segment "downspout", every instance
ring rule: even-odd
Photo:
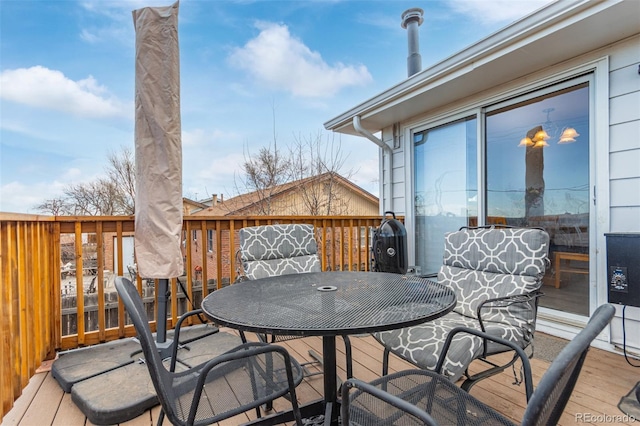
[[[391,147],[382,140],[378,138],[362,126],[360,116],[353,116],[353,125],[356,132],[362,136],[365,137],[383,149],[383,156],[385,163],[383,173],[383,188],[385,182],[388,182],[388,195],[383,198],[383,205],[381,211],[386,211],[393,207],[393,182],[391,182],[392,170],[392,157],[393,151]],[[384,170],[386,170],[389,177],[389,179],[385,179]],[[384,202],[385,198],[387,199],[389,208],[386,207]]]

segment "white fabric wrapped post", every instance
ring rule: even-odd
[[[138,275],[145,278],[160,278],[160,284],[157,289],[159,299],[157,339],[159,343],[165,342],[166,322],[166,290],[169,278],[178,277],[184,270],[181,248],[182,216],[182,170],[180,92],[179,53],[177,24],[178,20],[178,2],[168,7],[148,7],[132,11],[136,35],[135,87],[135,156],[136,178],[135,229],[135,253]]]

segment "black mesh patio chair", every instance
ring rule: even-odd
[[[307,224],[281,224],[250,227],[239,229],[240,247],[237,253],[238,263],[242,267],[238,275],[238,281],[251,280],[281,275],[316,272],[321,272],[321,264],[317,254],[317,244],[315,238],[313,225]],[[258,334],[259,340],[271,343],[299,338],[302,336],[272,335]],[[343,336],[345,344],[346,365],[347,377],[352,377],[351,345],[348,336]],[[316,360],[312,363],[322,364],[322,358],[312,350],[308,353]],[[322,372],[312,373],[306,372],[307,377]],[[243,341],[247,341],[243,334]],[[306,362],[303,367],[310,364]]]
[[[116,288],[137,331],[144,356],[162,410],[158,420],[158,425],[162,425],[164,414],[173,425],[201,425],[212,424],[252,409],[260,416],[259,406],[282,396],[287,396],[291,402],[294,416],[298,425],[302,424],[300,413],[296,397],[295,388],[302,380],[302,369],[284,348],[259,342],[247,343],[240,345],[209,361],[182,371],[175,371],[180,328],[183,320],[187,317],[201,313],[201,309],[186,313],[179,320],[175,331],[170,366],[168,370],[161,358],[150,328],[142,300],[135,286],[127,278],[117,277],[115,281]]]
[[[493,355],[512,350],[508,347],[484,340],[474,335],[457,335],[451,344],[451,350],[443,357],[442,348],[450,332],[457,327],[473,328],[514,343],[520,348],[524,349],[530,346],[534,335],[537,312],[537,303],[544,274],[548,265],[549,236],[544,230],[536,228],[515,228],[497,225],[483,227],[463,228],[445,235],[443,263],[438,274],[438,282],[454,290],[457,300],[454,310],[439,319],[415,326],[375,333],[373,337],[384,346],[382,375],[388,374],[388,365],[390,352],[423,369],[434,370],[439,361],[442,366],[442,373],[454,382],[464,375],[466,379],[462,385],[467,391],[478,381],[499,373],[514,364],[518,358],[516,352],[507,363],[495,363]],[[468,367],[476,359],[485,368],[474,374],[469,374]]]
[[[384,376],[370,383],[351,378],[343,384],[342,397],[342,425],[376,426],[387,425],[513,425],[513,422],[451,382],[446,376],[427,370],[407,370]],[[454,332],[479,335],[503,345],[511,346],[518,354],[524,366],[527,402],[521,425],[556,425],[573,391],[591,343],[612,319],[616,309],[610,304],[604,304],[597,309],[584,329],[562,349],[543,376],[534,391],[531,370],[528,357],[518,345],[473,329],[460,328]],[[448,338],[446,350],[453,340]]]

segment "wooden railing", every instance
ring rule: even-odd
[[[2,403],[2,417],[7,412],[42,362],[55,356],[57,351],[75,348],[135,335],[135,330],[128,323],[124,309],[111,284],[115,275],[131,276],[137,284],[139,291],[151,302],[151,326],[154,331],[157,298],[153,281],[137,275],[134,262],[127,258],[128,245],[134,234],[134,217],[51,217],[0,213],[0,275],[2,282],[0,297],[0,399]],[[283,216],[226,217],[188,216],[184,218],[183,232],[184,276],[170,279],[170,298],[167,327],[171,329],[182,312],[198,305],[203,297],[209,292],[234,282],[239,271],[235,254],[239,244],[237,231],[243,227],[281,223],[308,223],[314,225],[323,270],[370,270],[369,250],[371,230],[380,225],[380,216],[353,217]]]

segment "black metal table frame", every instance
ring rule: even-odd
[[[339,409],[336,352],[336,336],[367,333],[405,327],[422,323],[439,317],[451,311],[455,304],[455,297],[452,291],[441,286],[428,279],[387,273],[335,272],[325,272],[323,273],[298,274],[294,278],[290,276],[273,277],[235,284],[231,287],[243,286],[247,289],[255,289],[257,294],[260,287],[269,282],[287,281],[292,279],[310,282],[324,281],[328,276],[334,284],[343,281],[347,285],[353,282],[355,277],[359,277],[363,279],[379,280],[385,277],[392,281],[405,280],[411,280],[415,283],[436,286],[441,293],[440,297],[447,301],[446,305],[434,307],[433,312],[421,315],[411,316],[400,322],[366,327],[344,328],[339,330],[319,329],[279,328],[272,325],[263,325],[225,318],[220,316],[207,307],[212,298],[223,298],[225,294],[232,290],[221,289],[210,294],[203,300],[202,305],[203,310],[210,319],[219,324],[243,331],[274,334],[309,336],[322,336],[324,380],[324,398],[300,406],[302,417],[307,419],[318,416],[324,415],[324,425],[336,425],[338,421]],[[274,425],[295,420],[291,411],[285,411],[251,421],[246,425]],[[300,312],[301,317],[305,314]]]

